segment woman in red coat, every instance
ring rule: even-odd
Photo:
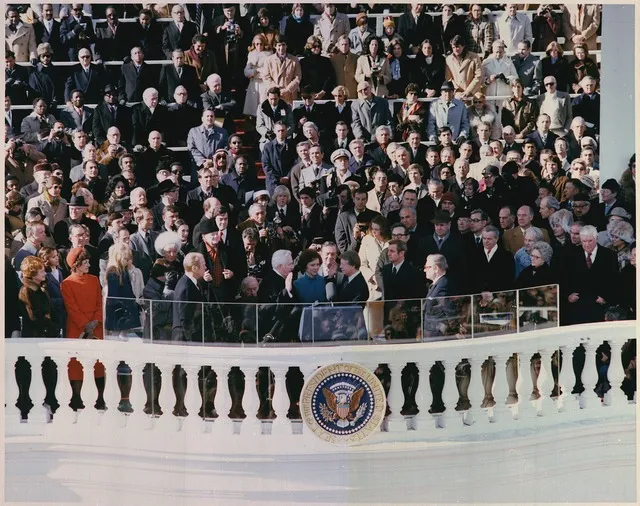
[[[67,256],[67,263],[73,273],[61,282],[61,292],[67,315],[67,338],[79,338],[83,333],[96,339],[103,339],[103,327],[102,297],[99,279],[95,276],[88,274],[90,267],[90,255],[81,246],[70,250]],[[83,370],[81,364],[73,357],[69,363],[68,370],[73,394],[70,405],[75,410],[84,408],[80,395],[83,378]],[[104,390],[105,375],[104,364],[97,362],[94,369],[94,375],[99,394],[95,409],[105,409],[102,394]]]

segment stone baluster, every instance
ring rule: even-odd
[[[258,369],[252,365],[242,369],[245,375],[245,389],[243,399],[243,407],[246,417],[242,423],[241,430],[242,436],[249,436],[253,437],[262,435],[262,422],[257,416],[260,405],[256,381],[256,377]]]
[[[95,407],[95,405],[98,395],[98,390],[95,382],[94,371],[95,360],[88,358],[82,358],[81,362],[83,366],[84,376],[82,392],[82,396],[85,407],[78,417],[78,424],[89,427],[95,427],[99,422],[99,414]],[[66,378],[61,378],[59,373],[59,381]]]
[[[200,433],[204,431],[204,424],[203,419],[199,416],[199,412],[202,401],[200,394],[198,382],[200,381],[198,375],[201,369],[201,366],[190,365],[181,367],[186,371],[187,377],[187,385],[184,400],[184,404],[189,415],[182,419],[182,431],[185,431],[187,435]],[[207,381],[204,377],[201,381]]]
[[[417,429],[422,432],[431,432],[435,431],[435,422],[429,410],[433,399],[429,381],[430,371],[434,364],[434,360],[425,360],[415,363],[419,371],[419,382],[416,397],[416,401],[419,411],[415,418]]]
[[[9,352],[9,347],[5,345],[5,395],[5,420],[7,424],[6,429],[6,433],[20,424],[21,416],[20,411],[16,405],[19,394],[18,382],[17,384],[15,367],[18,357]]]
[[[447,431],[452,430],[459,430],[462,426],[462,415],[455,410],[458,401],[459,395],[458,389],[456,383],[456,366],[459,360],[451,358],[442,360],[445,370],[445,380],[442,394],[445,411],[441,419]]]
[[[542,349],[539,352],[541,356],[541,366],[538,381],[538,386],[540,397],[537,407],[537,416],[548,416],[556,412],[555,407],[550,397],[554,382],[551,369],[551,357],[554,350]]]
[[[232,434],[232,421],[229,416],[231,405],[231,396],[229,388],[229,377],[230,367],[222,365],[216,367],[215,371],[217,375],[217,390],[215,398],[215,406],[218,417],[215,421],[215,430],[218,436],[226,437]]]
[[[146,400],[146,394],[142,375],[145,362],[140,360],[128,360],[127,362],[131,370],[131,389],[129,394],[129,398],[133,411],[129,417],[128,424],[130,430],[141,429],[147,429],[149,426],[149,421],[147,416],[144,412],[144,407]]]
[[[105,360],[101,360],[105,368],[105,381],[104,398],[107,409],[99,418],[102,418],[102,424],[107,426],[111,429],[116,427],[123,428],[125,423],[124,414],[117,410],[121,399],[121,394],[117,378],[117,371],[120,360],[113,358],[108,358]],[[91,370],[91,377],[93,377],[93,370]],[[87,371],[85,371],[85,379],[87,376]]]
[[[517,407],[518,411],[517,420],[526,420],[530,419],[536,415],[536,410],[532,405],[530,398],[533,390],[533,382],[530,371],[531,365],[531,357],[535,351],[529,349],[525,351],[519,351],[516,358],[517,362],[518,376],[516,384],[516,388],[518,396],[518,403]]]
[[[175,392],[174,392],[172,375],[175,365],[168,363],[155,363],[160,370],[161,374],[161,384],[159,394],[159,403],[162,413],[157,421],[156,425],[160,430],[174,432],[177,426],[177,422],[176,418],[173,414],[173,410],[176,402]]]
[[[560,411],[564,413],[572,413],[579,410],[579,402],[576,394],[572,393],[575,381],[575,377],[573,369],[573,354],[575,347],[575,343],[571,343],[560,346],[560,350],[562,355],[562,364],[559,375],[559,385],[561,390],[560,401]]]
[[[580,396],[581,409],[587,409],[602,408],[602,402],[594,390],[598,380],[598,375],[596,363],[596,351],[600,343],[597,344],[590,339],[583,343],[586,351],[585,356],[585,363],[582,375],[582,379],[584,390]]]
[[[404,397],[401,378],[402,371],[406,364],[402,362],[393,362],[389,361],[388,365],[391,375],[391,381],[388,402],[391,413],[387,419],[387,427],[388,431],[401,432],[405,432],[407,429],[406,421],[401,412],[404,402]]]
[[[276,418],[273,422],[272,435],[292,435],[291,423],[287,416],[290,403],[287,392],[285,378],[288,368],[283,366],[272,368],[275,379],[275,388],[273,401],[273,408],[276,414]]]
[[[63,352],[62,354],[51,357],[56,363],[58,371],[58,380],[56,390],[56,397],[60,405],[54,417],[54,426],[58,426],[63,431],[69,431],[69,425],[77,422],[77,413],[73,411],[69,405],[72,397],[72,392],[68,370],[69,358],[68,354]],[[84,371],[84,378],[88,374]]]
[[[509,392],[509,386],[507,376],[507,362],[510,356],[505,353],[493,354],[493,359],[495,363],[495,376],[492,387],[492,392],[495,402],[493,409],[493,415],[490,422],[508,426],[513,425],[513,412],[511,407],[506,403]]]
[[[617,408],[628,405],[628,400],[626,394],[622,391],[621,387],[624,376],[624,372],[621,353],[622,343],[617,340],[608,340],[611,348],[610,364],[608,370],[608,378],[611,388],[605,395],[604,399],[607,406],[613,406]]]
[[[484,385],[482,381],[482,365],[485,359],[476,357],[470,357],[469,360],[471,367],[471,379],[469,387],[469,394],[471,405],[467,415],[466,422],[467,426],[473,424],[480,426],[485,425],[489,423],[488,416],[485,409],[481,407],[484,399],[485,393]]]

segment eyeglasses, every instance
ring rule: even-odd
[[[475,218],[477,219],[470,219],[470,222],[474,223],[478,223],[485,220],[479,219]]]
[[[392,238],[405,237],[408,235],[406,234],[403,233],[399,234],[392,234]]]
[[[183,173],[183,171],[181,170],[172,170],[171,173],[174,174],[179,175]]]
[[[583,204],[575,204],[574,202],[573,207],[574,208],[581,209],[589,206],[590,204],[587,203]]]
[[[187,95],[187,93],[185,92],[176,92],[176,94],[182,96]]]
[[[552,86],[556,85],[556,82],[549,82],[545,83],[545,86]]]
[[[473,104],[481,104],[484,103],[480,100],[473,100]]]

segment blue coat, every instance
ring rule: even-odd
[[[449,108],[445,102],[439,99],[432,102],[430,106],[427,130],[428,139],[435,142],[437,139],[437,131],[439,127],[448,126],[451,128],[453,141],[461,135],[469,139],[469,123],[467,109],[462,101],[454,98]]]
[[[51,319],[60,326],[63,331],[63,337],[66,337],[66,312],[61,291],[61,281],[68,276],[68,272],[60,267],[59,270],[62,275],[62,279],[59,281],[55,278],[51,272],[47,272],[46,277],[46,285],[51,301],[52,306]]]
[[[107,272],[108,297],[106,303],[105,329],[110,330],[122,330],[136,328],[141,326],[139,308],[134,295],[129,274],[125,271],[122,276],[122,285],[118,276],[115,272]]]
[[[327,302],[325,283],[325,277],[318,275],[314,278],[310,278],[306,274],[294,281],[293,285],[296,297],[299,302],[307,303],[320,302]]]

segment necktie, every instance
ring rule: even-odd
[[[311,108],[309,107],[306,108],[306,109],[308,113],[311,112]]]
[[[178,77],[181,78],[182,72],[182,68],[180,67],[178,67],[177,70]]]
[[[279,209],[279,215],[282,221],[284,219],[286,215],[285,216],[285,212],[284,209]]]
[[[202,11],[202,5],[198,3],[195,7],[196,8],[194,20],[199,32],[201,32]]]
[[[116,111],[116,107],[111,107],[111,112],[113,120],[114,120],[115,122],[117,113]]]
[[[147,245],[148,251],[150,256],[153,256],[154,252],[154,247],[152,238],[150,233],[147,233],[145,240]]]
[[[392,271],[392,273],[394,276],[397,275],[398,270],[396,266],[393,266]]]
[[[586,259],[586,264],[588,269],[590,269],[592,267],[592,263],[591,254],[587,254]]]
[[[219,247],[215,246],[212,250],[213,259],[212,257],[213,265],[213,271],[212,275],[213,279],[213,286],[217,287],[221,286],[224,279],[224,277],[222,273],[223,269],[222,263],[220,258],[220,254]]]
[[[481,239],[480,237],[476,237],[475,240],[476,245],[480,245]]]

